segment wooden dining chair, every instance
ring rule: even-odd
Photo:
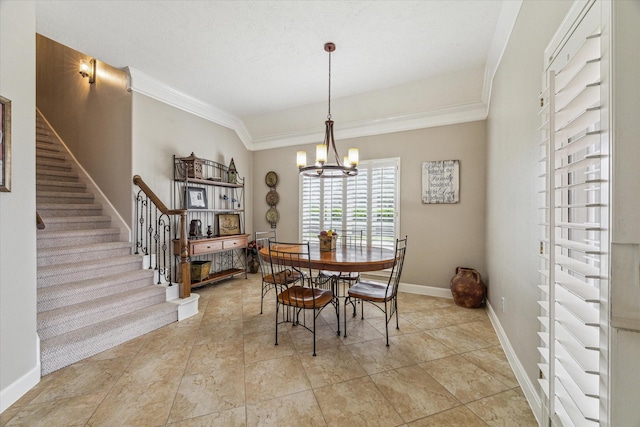
[[[345,322],[344,327],[344,337],[347,337],[346,324],[347,316],[346,318],[347,304],[354,301],[368,302],[384,312],[385,316],[386,346],[389,346],[389,340],[388,325],[394,314],[396,318],[396,329],[399,329],[397,299],[397,293],[405,257],[407,241],[407,235],[405,238],[396,240],[395,251],[395,260],[387,283],[360,280],[348,289],[344,305]],[[364,304],[362,304],[361,311],[361,318],[364,319]],[[355,304],[354,309],[353,316],[356,316]]]
[[[316,319],[327,305],[332,304],[335,308],[339,335],[339,309],[338,301],[331,289],[323,289],[316,286],[312,273],[309,242],[301,243],[287,243],[268,240],[271,269],[271,273],[275,279],[275,286],[277,290],[276,307],[276,333],[275,344],[278,345],[278,325],[290,320],[294,326],[301,326],[313,333],[313,356],[316,356]],[[293,314],[285,320],[279,321],[278,316],[280,307],[291,309]],[[293,285],[284,285],[287,277],[297,277],[300,279]],[[306,315],[311,311],[311,316]]]
[[[260,314],[263,314],[263,306],[264,298],[268,291],[275,288],[275,281],[270,271],[271,267],[269,261],[263,259],[263,257],[258,254],[258,258],[262,277],[261,302],[261,309]],[[257,247],[268,247],[269,240],[277,241],[277,233],[276,228],[268,231],[255,231],[255,240]]]

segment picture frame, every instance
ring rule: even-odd
[[[0,191],[5,192],[11,192],[11,101],[8,99],[0,96]]]
[[[441,161],[426,161],[422,163],[422,204],[454,204],[460,202],[460,178],[459,176],[460,164],[459,160],[445,160]]]
[[[218,232],[219,236],[223,236],[241,234],[240,225],[240,214],[217,214],[218,226]]]
[[[197,187],[186,187],[186,209],[207,209],[207,194],[205,188]]]

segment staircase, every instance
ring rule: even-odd
[[[102,205],[94,201],[94,196],[84,183],[81,170],[76,166],[63,145],[38,113],[36,119],[36,184],[37,209],[47,228],[37,231],[37,324],[41,345],[41,370],[44,375],[113,347],[129,340],[178,320],[178,307],[166,300],[165,287],[154,285],[154,271],[143,267],[143,256],[131,254],[131,243],[120,238],[120,229],[111,227],[111,217],[103,215]]]

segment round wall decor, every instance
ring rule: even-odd
[[[267,186],[271,187],[275,187],[278,181],[278,176],[275,171],[270,171],[266,174],[265,178],[265,182]]]
[[[273,228],[279,219],[279,213],[276,208],[271,207],[267,212],[266,214],[266,218],[267,220],[271,225]]]
[[[273,189],[267,193],[266,197],[266,201],[269,206],[273,207],[278,203],[279,199],[279,195],[277,191]]]

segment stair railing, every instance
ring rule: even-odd
[[[190,297],[191,284],[190,275],[190,266],[186,223],[187,219],[187,211],[180,209],[169,209],[146,184],[139,175],[135,175],[132,182],[140,188],[136,195],[135,220],[137,224],[134,226],[135,232],[136,254],[142,253],[146,255],[155,254],[155,265],[148,268],[158,270],[160,284],[160,278],[163,274],[171,287],[173,256],[178,254],[172,254],[171,231],[172,217],[179,217],[180,236],[179,240],[180,256],[179,271],[177,272],[180,298]]]

